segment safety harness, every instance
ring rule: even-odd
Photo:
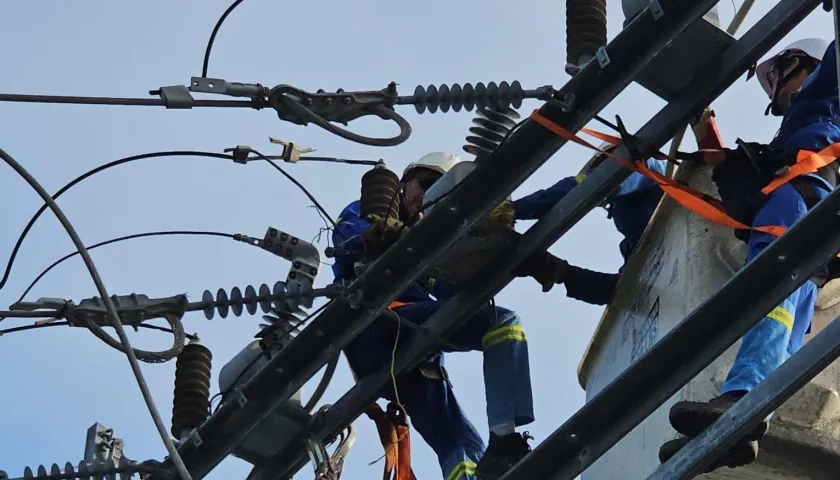
[[[387,405],[387,411],[383,411],[379,405],[375,403],[371,404],[365,411],[366,415],[375,422],[380,439],[385,452],[385,462],[383,480],[417,480],[411,466],[410,440],[409,429],[404,411],[392,401]]]
[[[714,223],[742,232],[757,231],[777,236],[781,235],[788,229],[783,226],[750,226],[755,214],[769,195],[784,184],[797,180],[793,185],[799,190],[809,207],[819,201],[815,191],[799,178],[806,174],[817,173],[836,186],[837,178],[825,168],[840,157],[840,143],[832,144],[818,152],[803,150],[796,152],[781,152],[766,146],[739,141],[740,158],[728,167],[721,166],[717,173],[719,188],[726,168],[741,169],[741,179],[753,179],[756,196],[750,202],[751,208],[739,208],[737,212],[730,212],[727,206],[738,204],[733,197],[734,191],[721,192],[722,202],[679,181],[649,169],[635,150],[634,139],[625,132],[619,118],[619,132],[622,138],[585,128],[580,131],[613,145],[625,144],[634,156],[632,163],[612,153],[602,150],[544,117],[535,109],[530,118],[558,136],[596,151],[617,161],[628,168],[641,174],[657,183],[664,192],[685,208]],[[676,161],[672,158],[659,154],[653,158]],[[746,190],[741,186],[736,194],[743,195]],[[750,173],[748,168],[760,169]],[[745,237],[740,233],[739,238]]]
[[[390,402],[384,412],[377,403],[373,403],[366,408],[365,414],[374,421],[385,453],[385,462],[383,480],[417,480],[411,466],[410,429],[407,420],[407,413],[395,402]],[[418,375],[427,380],[441,380],[449,382],[449,378],[444,365],[421,366],[414,369],[409,375]],[[395,300],[388,305],[387,309],[397,314],[394,310],[411,303]]]

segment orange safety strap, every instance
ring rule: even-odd
[[[685,208],[714,223],[734,229],[752,230],[779,236],[785,232],[787,228],[782,226],[748,226],[732,218],[723,207],[722,203],[710,196],[662,174],[649,170],[642,159],[631,162],[609,152],[604,151],[579,137],[563,127],[552,122],[534,110],[530,117],[545,128],[559,136],[573,142],[597,151],[652,180],[668,195]],[[840,155],[840,144],[833,144],[819,152],[801,151],[797,153],[797,163],[786,172],[765,187],[761,192],[768,194],[794,178],[812,172],[835,161]],[[583,128],[582,131],[602,141],[616,145],[621,144],[621,138],[589,129]],[[662,154],[653,158],[662,159]]]
[[[387,307],[388,310],[392,310],[408,304],[410,303],[396,300],[392,300]]]
[[[417,480],[411,466],[410,443],[409,427],[403,419],[398,419],[382,410],[378,404],[373,403],[366,409],[365,414],[375,422],[380,439],[385,452],[385,462],[383,480]]]

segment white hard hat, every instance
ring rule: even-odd
[[[403,177],[415,168],[425,168],[444,174],[450,170],[455,165],[461,162],[461,159],[458,155],[444,152],[434,152],[425,155],[417,160],[409,164],[404,170]]]
[[[789,45],[772,57],[759,64],[756,68],[755,73],[763,89],[771,100],[775,92],[778,80],[778,73],[775,68],[776,64],[776,59],[785,55],[793,53],[798,53],[803,54],[816,60],[821,61],[829,44],[828,41],[818,38],[806,38],[797,41]]]

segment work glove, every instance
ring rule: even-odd
[[[405,229],[405,225],[399,220],[392,217],[384,218],[374,215],[367,217],[372,223],[362,236],[365,247],[365,259],[369,261],[374,260],[380,256],[399,239]]]
[[[546,251],[533,254],[514,270],[514,274],[518,277],[530,277],[536,280],[542,287],[542,292],[549,292],[554,285],[564,283],[569,266],[566,261],[555,256]]]
[[[489,215],[478,222],[473,232],[482,235],[492,235],[506,230],[510,230],[513,226],[515,214],[513,204],[509,200],[505,200],[492,211]]]

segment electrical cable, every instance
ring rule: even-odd
[[[39,323],[4,329],[0,329],[0,336],[8,334],[42,328],[58,326],[70,326],[69,322],[63,321],[56,321],[58,322],[43,323]],[[156,325],[141,324],[137,326],[146,329],[161,331],[168,333],[175,333],[173,329],[168,328]],[[195,334],[185,334],[185,337],[190,340],[193,340],[198,338]],[[28,312],[31,313],[38,313],[36,312]]]
[[[223,13],[218,20],[212,31],[207,44],[204,56],[202,70],[202,77],[206,78],[208,74],[209,61],[212,48],[216,37],[223,23],[236,7],[237,7],[245,0],[235,0]]]
[[[267,162],[299,188],[313,203],[318,210],[330,221],[334,228],[337,227],[336,222],[310,192],[298,181],[279,166],[272,159],[256,150],[249,148],[249,151]]]
[[[141,238],[160,236],[187,235],[198,236],[213,236],[234,239],[235,235],[221,232],[203,231],[155,231],[153,232],[147,232],[119,237],[100,242],[87,247],[88,251],[104,246],[123,241]],[[50,271],[64,261],[79,254],[78,250],[59,258],[61,259],[54,262],[38,275],[22,294],[17,302],[21,302],[36,284]],[[1,320],[6,317],[0,317]]]
[[[113,167],[142,159],[168,157],[192,156],[233,160],[233,154],[198,151],[165,151],[141,154],[122,158],[105,164],[88,171],[77,177],[53,194],[52,199],[55,200],[68,190],[82,181],[96,174]],[[9,278],[15,260],[25,238],[39,217],[47,208],[47,204],[43,204],[30,220],[19,237],[11,253],[3,276],[0,280],[0,289],[4,288]],[[248,158],[246,161],[265,160],[282,160],[282,156],[262,156]],[[302,157],[302,159],[321,161],[324,157]],[[296,185],[309,195],[300,183],[293,179],[292,180]],[[344,163],[355,162],[367,162],[363,160],[345,160]],[[281,169],[281,172],[288,178],[292,177]]]
[[[0,93],[0,102],[33,103],[64,104],[91,105],[132,106],[166,106],[167,102],[160,98],[135,98],[113,97],[69,96],[22,94],[10,94]],[[191,107],[218,107],[241,108],[255,108],[255,104],[251,101],[235,100],[206,100],[196,99],[191,102]]]
[[[168,433],[155,404],[138,362],[114,304],[110,297],[93,261],[78,234],[61,209],[45,189],[26,169],[4,150],[0,147],[0,158],[14,170],[42,197],[64,228],[78,250],[87,268],[105,306],[109,319],[119,338],[149,412],[181,480],[192,480],[189,472]],[[93,333],[97,330],[106,335],[96,323],[90,322],[89,327]]]

